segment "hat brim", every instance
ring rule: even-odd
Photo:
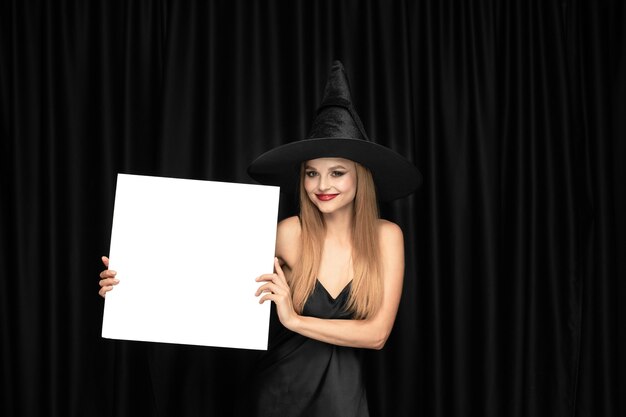
[[[249,176],[262,184],[280,186],[283,191],[294,194],[298,189],[298,183],[300,166],[303,161],[319,158],[344,158],[357,162],[370,170],[373,176],[376,187],[377,194],[379,201],[389,201],[404,197],[415,191],[422,184],[422,176],[417,167],[401,155],[386,147],[366,140],[350,138],[331,138],[317,138],[301,140],[279,146],[264,153],[251,163],[248,168]]]

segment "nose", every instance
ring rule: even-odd
[[[320,191],[326,191],[331,188],[330,181],[325,175],[321,175],[320,178],[318,187]]]

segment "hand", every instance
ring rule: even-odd
[[[265,274],[256,278],[256,282],[266,282],[257,289],[255,296],[263,295],[258,302],[261,304],[267,300],[274,301],[280,321],[287,329],[292,329],[294,323],[299,316],[295,311],[293,306],[290,288],[277,258],[274,261],[275,274]]]
[[[100,274],[101,279],[99,282],[100,287],[101,287],[99,291],[99,295],[105,298],[107,292],[112,290],[114,286],[118,284],[119,280],[115,278],[117,272],[112,270],[108,270],[109,260],[106,256],[102,256],[102,261],[107,269],[103,270]]]

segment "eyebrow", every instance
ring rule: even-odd
[[[330,167],[327,169],[330,171],[338,169],[342,169],[347,170],[343,165],[338,165]],[[306,164],[305,169],[310,169],[317,170],[317,169],[309,165],[307,165]]]

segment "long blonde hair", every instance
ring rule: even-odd
[[[379,215],[375,187],[371,172],[366,168],[355,162],[357,184],[352,225],[352,265],[354,273],[347,305],[347,310],[352,312],[355,318],[362,319],[375,315],[382,303],[383,283],[378,234],[378,223]],[[326,229],[322,214],[310,200],[304,188],[304,179],[305,171],[303,162],[300,175],[300,200],[301,252],[298,262],[294,266],[290,281],[294,306],[300,314],[307,299],[314,289],[321,260]]]

